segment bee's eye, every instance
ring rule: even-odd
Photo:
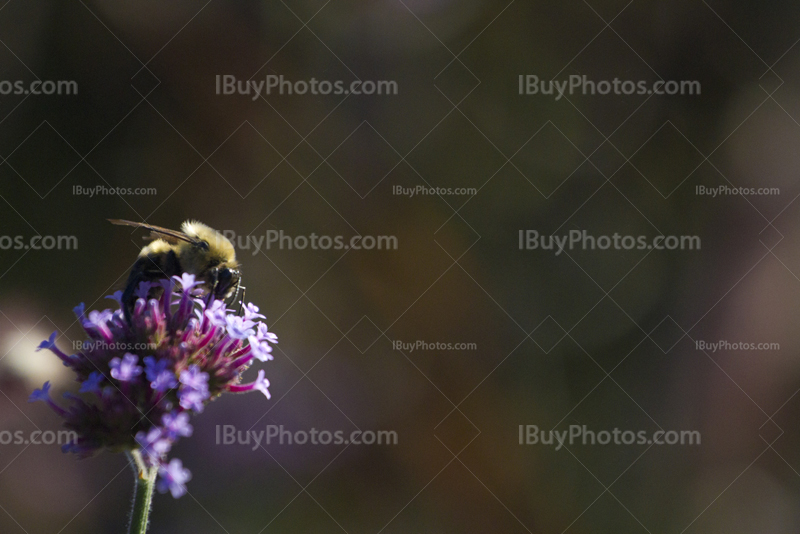
[[[209,244],[205,241],[200,241],[198,244],[198,246],[202,249],[206,251],[209,250]]]

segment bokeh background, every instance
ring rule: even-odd
[[[29,392],[49,378],[59,393],[78,389],[53,356],[33,349],[55,329],[65,350],[82,337],[70,309],[81,301],[94,310],[109,304],[101,298],[121,288],[143,240],[104,220],[121,217],[175,228],[188,217],[244,236],[282,230],[289,235],[389,235],[398,237],[398,250],[239,250],[249,299],[260,305],[281,342],[267,370],[273,397],[230,396],[210,405],[175,451],[194,473],[185,498],[156,497],[153,533],[382,532],[593,532],[790,533],[800,529],[800,362],[798,356],[800,309],[800,156],[800,10],[796,2],[643,1],[334,0],[204,1],[9,0],[0,7],[0,69],[3,81],[75,80],[78,95],[0,95],[0,234],[9,236],[66,235],[78,237],[79,250],[0,250],[0,429],[12,431],[57,430],[61,421],[42,404],[27,404]],[[122,456],[105,454],[81,462],[51,446],[0,445],[0,530],[4,533],[119,533],[124,529],[133,480]],[[701,250],[575,251],[560,255],[517,247],[521,229],[563,234],[576,228],[597,235],[698,235]],[[391,446],[216,446],[216,427],[225,424],[258,431],[273,423],[291,430],[394,430],[400,442]],[[577,423],[593,430],[694,430],[702,434],[701,445],[520,446],[519,424],[566,430]],[[565,80],[576,73],[592,80],[698,80],[701,95],[565,96],[519,95],[518,76]],[[228,74],[244,80],[282,74],[287,80],[394,80],[398,95],[216,95],[215,76]],[[777,187],[780,194],[707,196],[695,194],[697,186]],[[156,195],[75,196],[73,187],[155,187]],[[395,196],[397,186],[478,188],[475,195]],[[476,350],[394,350],[392,341],[475,344]],[[774,350],[698,350],[696,342],[778,343]]]

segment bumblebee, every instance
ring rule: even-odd
[[[153,241],[142,249],[130,273],[121,299],[126,317],[129,321],[136,298],[136,290],[142,282],[151,282],[162,279],[166,279],[186,273],[194,274],[197,280],[205,282],[199,287],[204,293],[217,299],[236,301],[240,290],[244,291],[241,281],[241,275],[233,244],[219,232],[197,221],[187,221],[182,224],[180,232],[148,224],[116,219],[108,219],[112,224],[128,226],[150,230]]]

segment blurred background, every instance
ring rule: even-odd
[[[193,420],[195,433],[174,450],[194,475],[185,497],[156,496],[152,533],[380,532],[593,532],[796,533],[800,527],[800,374],[798,320],[800,316],[800,94],[800,8],[796,2],[546,2],[469,0],[69,1],[9,0],[0,7],[0,82],[75,81],[78,94],[2,94],[0,100],[0,234],[6,237],[75,236],[78,250],[5,247],[0,256],[0,430],[59,430],[60,420],[43,405],[26,403],[30,391],[51,379],[57,397],[78,387],[53,355],[33,349],[54,330],[64,351],[83,338],[71,310],[82,301],[91,309],[110,307],[103,297],[121,288],[144,240],[105,219],[123,218],[176,228],[189,217],[237,235],[248,300],[258,303],[281,342],[267,368],[273,397],[224,396]],[[61,453],[57,445],[0,445],[0,530],[4,533],[123,532],[133,483],[123,456],[106,453],[84,461]],[[699,236],[700,250],[519,250],[521,230],[560,235],[579,229],[592,235]],[[396,431],[396,445],[217,445],[219,425],[260,431],[277,424],[288,430]],[[593,431],[697,431],[701,444],[521,445],[520,425],[563,431],[580,424]],[[701,94],[520,94],[520,75],[565,81],[576,75],[592,80],[699,81]],[[259,83],[274,75],[295,81],[395,81],[398,94],[217,94],[218,76]],[[280,231],[289,236],[394,236],[394,250],[247,248],[249,241]],[[756,194],[698,195],[699,187],[753,188]],[[419,186],[445,189],[437,194],[395,194]],[[97,186],[126,189],[119,194],[81,194]],[[742,350],[736,343],[768,344],[768,350]],[[726,341],[718,350],[697,347]]]

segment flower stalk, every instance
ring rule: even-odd
[[[146,534],[149,522],[149,516],[152,506],[152,500],[154,493],[158,471],[157,467],[147,467],[138,451],[133,451],[128,454],[131,466],[134,472],[135,485],[133,501],[129,524],[128,534]]]

